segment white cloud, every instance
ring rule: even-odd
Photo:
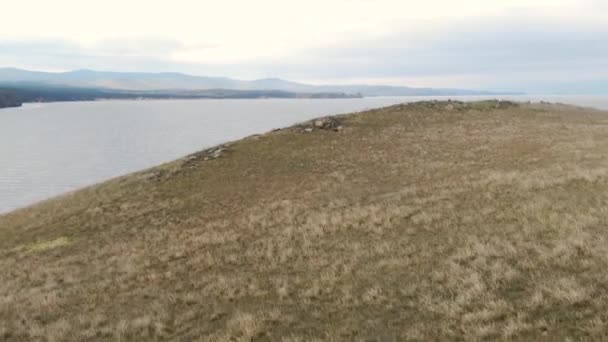
[[[205,52],[184,50],[174,55],[177,60],[193,62],[211,62],[244,60],[258,58],[287,56],[296,51],[321,44],[338,44],[344,40],[380,36],[391,32],[395,26],[418,20],[436,18],[462,18],[493,14],[515,9],[541,10],[548,15],[559,15],[580,7],[580,1],[570,0],[518,0],[502,1],[480,0],[415,0],[309,0],[305,1],[273,0],[230,0],[218,1],[176,0],[172,1],[116,0],[93,1],[71,0],[42,1],[38,0],[21,0],[2,5],[6,14],[0,22],[0,38],[54,38],[68,39],[91,47],[103,40],[149,37],[175,40],[187,45],[212,44],[217,48]]]

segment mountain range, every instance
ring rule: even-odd
[[[253,80],[241,80],[223,77],[212,77],[196,76],[172,72],[162,73],[112,72],[89,70],[84,69],[66,72],[49,72],[33,71],[14,68],[0,68],[0,86],[16,86],[24,84],[32,85],[55,86],[126,91],[169,91],[173,93],[183,91],[222,90],[247,91],[280,91],[294,93],[318,94],[323,93],[369,96],[405,96],[446,95],[452,96],[459,95],[490,95],[507,94],[493,92],[459,89],[437,88],[420,88],[397,86],[367,85],[313,85],[272,78]]]

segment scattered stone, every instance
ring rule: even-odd
[[[152,170],[144,173],[139,176],[140,179],[146,180],[159,181],[166,177],[168,173],[166,170],[160,169],[156,169],[158,170]]]
[[[299,133],[310,133],[316,130],[329,130],[337,132],[342,131],[343,127],[338,119],[331,117],[324,118],[316,119],[309,122],[295,127],[295,131]]]
[[[203,161],[207,161],[212,159],[216,159],[222,157],[227,150],[227,145],[223,145],[216,147],[199,152],[186,157],[182,165],[183,167],[190,168],[196,166],[199,162]]]
[[[338,127],[341,126],[340,122],[336,119],[331,117],[327,117],[329,118],[318,119],[314,121],[314,128],[319,129],[330,130],[334,130]]]
[[[451,111],[456,109],[460,109],[466,106],[464,102],[452,100],[442,101],[434,100],[413,102],[402,105],[401,109],[411,108],[420,109],[445,110]]]
[[[222,154],[224,150],[224,149],[220,147],[220,148],[213,150],[210,155],[212,159],[213,158],[219,158]]]

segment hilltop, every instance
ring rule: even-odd
[[[128,175],[1,216],[0,226],[0,339],[7,341],[37,340],[64,341],[98,340],[315,341],[530,339],[605,338],[607,326],[608,205],[608,113],[569,106],[488,101],[475,103],[421,102],[316,120],[218,146],[151,169]]]

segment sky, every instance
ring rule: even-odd
[[[608,93],[608,0],[335,0],[174,0],[170,1],[134,0],[25,0],[15,1],[3,0],[3,17],[0,21],[0,66],[49,71],[64,71],[84,68],[109,71],[172,72],[251,79],[275,77],[318,84],[382,84],[427,87],[455,87],[485,90],[508,90],[535,93]]]

